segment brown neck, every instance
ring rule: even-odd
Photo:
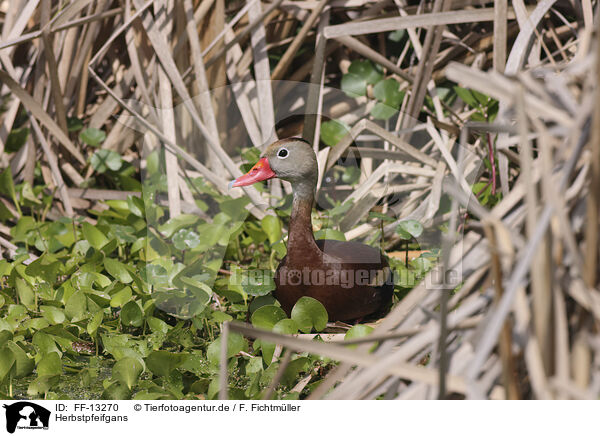
[[[293,185],[294,196],[290,221],[287,249],[287,254],[289,262],[293,263],[305,261],[314,257],[320,257],[321,251],[317,246],[313,235],[311,215],[314,198],[314,185],[306,183],[298,186]]]

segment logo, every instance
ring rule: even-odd
[[[48,429],[51,412],[45,408],[34,403],[25,401],[21,401],[8,405],[4,405],[6,417],[6,428],[9,433],[14,433],[16,429]]]

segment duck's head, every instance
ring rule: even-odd
[[[316,185],[318,173],[317,159],[312,147],[308,142],[301,138],[294,138],[281,139],[269,145],[260,159],[248,172],[230,183],[231,187],[247,186],[257,182],[262,181],[276,177],[291,182],[293,185],[304,184]]]

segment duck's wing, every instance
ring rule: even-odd
[[[325,258],[336,259],[344,263],[357,265],[364,264],[385,266],[387,262],[378,248],[372,247],[358,242],[350,241],[341,241],[335,240],[321,239],[316,241],[317,245],[325,255]]]

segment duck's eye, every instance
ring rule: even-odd
[[[289,153],[288,149],[285,148],[285,147],[281,147],[277,153],[277,157],[281,159],[284,159],[288,157]]]

